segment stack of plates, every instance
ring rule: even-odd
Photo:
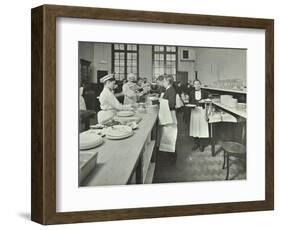
[[[126,125],[116,125],[109,127],[105,129],[103,133],[107,135],[105,136],[109,139],[121,139],[129,137],[132,135],[133,135],[133,131],[131,127]]]
[[[134,111],[119,111],[117,114],[117,116],[123,117],[127,117],[132,116],[135,114]]]
[[[237,99],[233,98],[233,96],[229,95],[221,95],[220,97],[221,103],[229,107],[236,107],[237,103]]]
[[[89,130],[82,133],[80,133],[80,150],[82,150],[91,149],[96,147],[100,145],[104,142],[101,136],[99,136],[96,132],[92,130]]]
[[[143,119],[139,116],[123,117],[116,116],[115,118],[114,116],[114,120],[120,122],[122,124],[129,122],[136,121],[134,122],[138,123]]]

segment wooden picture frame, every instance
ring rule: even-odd
[[[55,224],[98,221],[103,221],[148,218],[224,213],[266,210],[272,210],[274,206],[274,72],[274,21],[270,19],[247,18],[203,15],[123,10],[68,6],[45,5],[32,9],[32,106],[32,156],[31,160],[32,166],[32,191],[31,220],[43,224]],[[265,139],[266,146],[265,155],[265,200],[259,201],[206,204],[156,207],[92,211],[66,212],[56,212],[56,21],[56,17],[65,17],[91,19],[116,20],[135,22],[164,23],[211,26],[247,28],[264,29],[266,38],[265,64],[266,68],[265,79],[266,84],[265,117],[266,130]]]

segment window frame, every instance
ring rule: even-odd
[[[174,80],[176,80],[176,76],[178,69],[178,46],[170,45],[152,45],[152,77],[153,81],[155,81],[157,77],[155,75],[155,54],[163,54],[164,56],[164,74],[168,74],[166,72],[167,59],[167,55],[170,54],[174,54],[176,58],[175,61],[175,67],[176,71],[175,73]],[[164,50],[162,51],[155,51],[155,47],[158,46],[163,46],[164,48]],[[175,51],[167,51],[167,47],[175,47]]]
[[[115,53],[124,53],[124,79],[117,79],[115,80],[120,81],[127,80],[127,74],[128,76],[127,67],[128,67],[127,62],[127,54],[129,53],[133,53],[137,54],[137,61],[136,65],[137,69],[137,73],[136,74],[137,78],[139,78],[139,44],[127,43],[113,43],[111,44],[112,50],[112,66],[111,64],[112,73],[115,73]],[[135,50],[128,50],[128,45],[136,45],[137,49]],[[124,50],[116,49],[115,50],[115,45],[124,45]]]

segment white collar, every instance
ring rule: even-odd
[[[103,88],[112,93],[114,91],[110,89],[111,88],[105,87]]]

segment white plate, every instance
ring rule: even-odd
[[[134,122],[128,122],[126,125],[130,126],[133,130],[137,129],[138,127],[137,123],[133,121]]]
[[[196,105],[194,104],[187,104],[184,106],[192,108],[196,107]]]
[[[106,135],[106,136],[108,139],[117,140],[126,138],[132,136],[134,132],[132,132],[125,135],[121,136],[114,136]]]
[[[116,125],[109,127],[103,130],[103,133],[107,135],[105,136],[115,137],[119,137],[126,136],[131,133],[132,133],[132,128],[130,126],[124,125]]]
[[[154,96],[149,96],[149,99],[152,100],[156,101],[157,100],[158,102],[159,98]]]
[[[135,113],[132,111],[121,111],[117,113],[117,116],[124,117],[129,117],[134,115]]]

